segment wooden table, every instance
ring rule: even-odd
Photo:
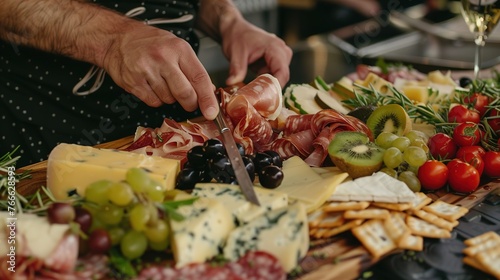
[[[302,260],[301,265],[302,270],[294,279],[308,280],[325,279],[354,279],[359,277],[360,273],[367,269],[379,260],[372,258],[368,251],[348,232],[332,238],[312,241],[310,249],[306,257]],[[473,207],[479,203],[490,193],[500,188],[500,179],[483,184],[474,193],[464,196],[446,192],[446,190],[440,190],[434,193],[427,193],[434,200],[439,200],[469,208]],[[38,163],[21,168],[17,171],[27,170],[31,170],[31,178],[23,180],[16,185],[18,192],[22,194],[29,194],[33,193],[41,186],[46,186],[46,161]],[[99,148],[104,148],[123,149],[129,146],[133,140],[133,136],[129,136],[115,141],[98,145]]]

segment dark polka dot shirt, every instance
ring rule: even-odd
[[[97,91],[84,96],[78,96],[72,93],[73,88],[88,72],[92,65],[57,55],[45,53],[34,49],[19,46],[0,40],[0,157],[19,146],[16,154],[21,156],[18,167],[45,160],[53,147],[62,142],[92,145],[110,141],[134,134],[138,126],[159,127],[164,118],[172,118],[181,121],[201,115],[198,111],[190,113],[184,111],[180,105],[176,104],[153,108],[147,106],[134,96],[125,92],[115,84],[109,76],[105,76],[103,83]],[[198,7],[198,1],[155,0],[149,1],[121,1],[93,0],[98,4],[114,9],[124,14],[137,7],[145,8],[143,14],[133,16],[139,20],[151,20],[161,18],[177,18],[187,14],[195,15]],[[193,30],[193,20],[181,23],[158,24],[154,26],[167,30],[184,39],[197,51],[199,42]],[[80,91],[92,87],[93,79],[82,86]]]

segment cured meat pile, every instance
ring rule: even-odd
[[[213,265],[209,263],[204,263],[192,264],[179,269],[162,266],[153,266],[143,269],[140,274],[136,279],[139,280],[170,280],[185,279],[208,280],[216,279],[233,280],[248,280],[252,279],[259,280],[282,280],[286,279],[286,274],[279,262],[275,257],[267,253],[259,251],[251,251],[245,255],[236,262],[229,262],[223,265]]]
[[[356,118],[338,112],[332,109],[325,109],[315,114],[299,115],[287,109],[282,106],[282,93],[278,81],[270,75],[264,74],[232,93],[220,88],[218,92],[221,102],[222,111],[232,128],[234,139],[244,146],[247,154],[251,154],[270,149],[278,152],[284,160],[294,155],[301,156],[310,166],[321,166],[327,156],[327,146],[336,133],[342,131],[359,131],[371,136],[371,132],[365,124]],[[127,149],[128,151],[184,160],[187,151],[194,146],[203,144],[207,139],[218,137],[217,127],[210,121],[178,123],[167,118],[159,128],[149,128],[139,127],[136,132],[134,141]]]

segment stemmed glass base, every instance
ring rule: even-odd
[[[475,42],[475,50],[474,69],[474,77],[476,80],[479,79],[479,73],[481,69],[481,65],[482,51],[484,45],[485,45],[487,36],[483,34],[481,34],[476,37]]]

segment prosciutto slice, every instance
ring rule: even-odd
[[[203,144],[207,139],[216,137],[218,135],[216,125],[212,122],[205,121],[197,123],[188,121],[182,124],[170,119],[165,119],[160,127],[155,129],[151,128],[139,127],[136,131],[134,141],[126,150],[145,154],[163,157],[183,160],[188,150],[197,145]]]
[[[285,159],[295,155],[299,156],[305,160],[310,166],[321,166],[328,154],[327,147],[337,132],[344,131],[359,131],[366,134],[373,140],[372,134],[369,128],[362,122],[358,119],[338,112],[332,109],[326,109],[314,114],[291,116],[287,119],[283,133],[283,137],[274,141],[271,145],[271,149],[279,153],[281,157]]]

